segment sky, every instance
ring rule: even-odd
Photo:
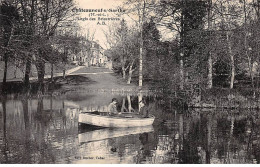
[[[104,34],[103,31],[108,31],[108,24],[111,22],[119,23],[121,21],[105,21],[106,25],[102,25],[102,21],[93,21],[87,20],[83,20],[87,18],[89,19],[90,18],[89,14],[93,12],[81,12],[77,11],[76,11],[79,15],[76,19],[79,24],[81,27],[81,31],[82,35],[88,34],[88,30],[92,35],[94,32],[94,41],[95,41],[99,42],[102,47],[106,49],[107,49],[106,39]],[[107,16],[92,16],[90,17],[98,19],[98,17],[107,18],[120,18],[117,16],[118,12],[108,12],[108,9],[113,9],[117,11],[117,6],[119,6],[125,0],[75,0],[75,1],[77,8],[86,9],[103,9],[103,11],[101,12],[94,12],[97,15],[101,13],[105,14]],[[106,8],[107,12],[103,12]],[[101,24],[99,25],[98,26],[98,22]]]
[[[91,12],[87,11],[83,12],[75,11],[78,15],[76,19],[79,24],[81,27],[81,34],[83,35],[88,34],[88,30],[91,35],[94,34],[94,38],[93,40],[98,42],[104,49],[108,49],[109,47],[104,32],[108,32],[108,27],[115,24],[115,25],[119,24],[123,17],[126,21],[128,25],[133,25],[136,23],[132,20],[136,19],[135,16],[124,15],[122,16],[117,16],[123,12],[118,11],[118,6],[121,6],[127,0],[75,0],[76,6],[77,9],[81,8],[86,10],[91,9],[102,9],[102,12],[93,12],[97,15],[95,16],[90,16]],[[170,31],[162,27],[158,27],[162,37],[162,40],[167,40],[172,39],[173,35]],[[107,18],[115,18],[119,19],[121,20],[106,21],[105,22],[106,25],[102,25],[102,21],[97,21],[83,20],[85,19],[89,19],[91,18],[89,17],[98,19],[98,17]],[[99,14],[105,14],[105,16],[96,16]],[[112,9],[116,11],[111,12],[108,10]],[[106,10],[108,11],[103,11]]]

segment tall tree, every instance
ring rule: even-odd
[[[28,52],[24,53],[25,58],[26,62],[24,82],[24,87],[25,91],[28,91],[29,87],[29,80],[31,69],[32,60],[35,50],[34,46],[34,42],[33,38],[35,33],[35,15],[36,11],[35,6],[36,0],[26,1],[20,0],[19,2],[18,0],[18,5],[21,6],[21,13],[22,25],[21,27],[23,31],[21,31],[25,34],[23,35],[24,41],[22,45]]]
[[[107,41],[109,44],[113,53],[113,59],[118,61],[120,65],[120,67],[122,74],[123,79],[126,79],[126,73],[127,67],[126,69],[127,57],[127,48],[128,28],[125,20],[123,18],[119,26],[114,25],[110,26],[108,32],[104,32],[106,36]]]
[[[139,41],[138,39],[139,33],[133,26],[128,32],[127,43],[126,47],[127,46],[128,64],[127,66],[128,74],[127,84],[130,84],[131,82],[134,71],[137,69],[137,64],[139,49]]]
[[[227,53],[230,58],[231,73],[230,76],[230,89],[233,89],[234,85],[235,75],[235,56],[234,41],[231,39],[234,39],[234,31],[239,25],[240,18],[242,17],[241,14],[241,9],[238,5],[237,1],[223,1],[219,0],[215,2],[216,6],[216,13],[219,17],[220,22],[219,25],[221,31],[225,33],[227,46]]]
[[[250,44],[252,49],[252,54],[253,52],[256,56],[256,59],[258,63],[259,66],[260,62],[260,34],[258,30],[258,28],[260,25],[260,0],[253,0],[251,4],[254,10],[254,20],[252,24],[251,23],[252,28],[251,41],[252,43]],[[257,72],[257,76],[258,74],[257,81],[257,89],[259,86],[259,73],[260,69],[258,65]]]
[[[204,18],[206,14],[206,5],[205,1],[199,0],[194,0],[192,1],[188,0],[184,0],[168,1],[162,0],[164,1],[160,1],[160,4],[158,10],[158,15],[160,18],[160,25],[164,26],[171,30],[177,34],[179,43],[179,69],[180,85],[180,89],[184,89],[184,72],[185,60],[190,54],[191,56],[192,48],[196,47],[193,44],[189,42],[190,38],[189,40],[190,35],[189,34],[191,30],[197,29],[201,29],[203,26],[204,22]]]
[[[125,20],[124,19],[120,22],[119,26],[114,25],[113,27],[109,27],[109,31],[108,32],[104,32],[106,36],[108,42],[111,48],[110,50],[113,54],[114,63],[114,66],[118,66],[115,64],[119,64],[120,72],[122,72],[122,75],[123,79],[126,79],[127,74],[127,70],[128,72],[127,84],[130,84],[132,76],[132,73],[135,71],[136,67],[136,62],[137,56],[135,55],[139,54],[136,49],[139,49],[139,43],[138,45],[139,40],[138,38],[140,33],[133,27],[128,27]]]
[[[208,56],[208,75],[207,88],[210,89],[212,88],[213,84],[213,68],[212,57],[212,53],[213,52],[209,51]],[[212,12],[213,14],[212,10],[213,4],[212,5],[212,0],[208,0],[207,4],[208,6],[208,13],[207,18],[208,24],[209,38],[211,39],[212,33],[211,34],[212,28]],[[210,40],[211,43],[212,40]]]
[[[39,92],[43,92],[43,84],[45,72],[45,65],[47,54],[49,54],[50,45],[50,37],[54,35],[57,28],[61,23],[69,19],[72,13],[73,4],[73,0],[49,0],[43,1],[31,0],[27,1],[19,0],[19,4],[21,7],[21,11],[24,21],[25,26],[28,30],[27,32],[29,40],[28,45],[31,49],[30,50],[30,54],[27,55],[27,59],[25,77],[25,85],[28,85],[29,81],[29,75],[32,61],[32,57],[35,57],[38,76],[39,88]]]
[[[244,37],[244,52],[247,58],[248,62],[249,73],[251,81],[252,88],[254,88],[254,84],[253,67],[253,55],[249,53],[251,49],[249,45],[249,40],[250,34],[252,34],[250,30],[250,13],[252,12],[252,8],[246,0],[244,0],[242,1],[243,7],[244,23],[243,27],[244,33],[243,31]]]
[[[146,0],[142,0],[144,1],[140,4],[141,6],[142,7],[138,9],[139,22],[138,26],[139,25],[140,36],[139,40],[140,44],[139,49],[140,47],[139,60],[139,87],[142,87],[143,85],[143,47],[144,43],[143,38],[143,30],[142,30],[144,22],[145,22],[146,10],[145,12],[146,6]]]
[[[150,1],[146,0],[128,0],[124,3],[123,7],[123,9],[124,7],[126,12],[124,14],[128,15],[136,23],[136,27],[138,27],[139,33],[139,56],[139,73],[138,78],[139,82],[138,83],[139,87],[142,87],[143,85],[143,57],[144,51],[143,47],[144,43],[143,38],[143,26],[144,22],[148,19],[151,14],[151,13],[154,8],[155,1],[153,0]]]
[[[127,57],[126,42],[128,30],[126,23],[126,21],[124,19],[120,22],[120,26],[118,30],[117,30],[120,40],[119,38],[120,42],[121,43],[117,46],[120,48],[121,48],[120,60],[121,64],[122,71],[123,75],[123,79],[126,79],[126,61]]]
[[[144,68],[143,73],[146,77],[147,75],[153,78],[159,73],[157,73],[159,66],[158,68],[158,63],[160,60],[160,58],[158,56],[158,47],[160,44],[160,39],[161,37],[158,29],[157,28],[153,18],[152,18],[148,21],[150,22],[146,21],[143,25],[143,28],[144,52],[143,56],[144,55],[143,59],[145,60],[144,63]]]
[[[260,19],[260,0],[253,0],[251,4],[253,7],[255,11],[255,15],[256,17],[255,18],[259,23]]]
[[[4,67],[4,75],[3,79],[2,92],[4,93],[6,90],[6,84],[7,74],[8,62],[10,54],[11,54],[10,50],[10,45],[12,42],[14,35],[15,32],[17,28],[16,26],[18,22],[19,18],[19,15],[17,10],[16,7],[11,4],[10,4],[5,1],[3,1],[1,5],[0,3],[0,17],[1,25],[0,23],[1,31],[1,37],[3,42],[1,44],[1,50],[3,50],[3,55],[0,56],[3,56],[5,66]]]
[[[54,35],[57,28],[61,23],[63,21],[64,21],[68,20],[72,13],[71,14],[71,9],[72,9],[74,5],[72,0],[49,0],[47,1],[42,1],[36,6],[38,10],[37,14],[38,22],[37,35],[39,35],[43,41],[48,40],[46,41],[50,40],[50,37]],[[38,53],[36,57],[36,65],[38,73],[39,91],[43,91],[43,84],[45,72],[45,66],[46,56],[48,52],[42,48],[38,48]]]

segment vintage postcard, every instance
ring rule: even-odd
[[[86,0],[0,0],[0,151],[0,164],[260,164],[260,93],[259,89],[260,37],[260,0]]]

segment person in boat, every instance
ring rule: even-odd
[[[141,104],[139,104],[140,106],[140,110],[139,114],[142,115],[143,118],[148,118],[149,116],[149,108],[145,101],[143,100],[142,99],[139,103]]]
[[[115,98],[113,98],[111,103],[109,104],[108,109],[109,115],[115,115],[119,114],[118,110],[117,109],[117,99]]]

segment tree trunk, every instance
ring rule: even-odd
[[[133,65],[134,61],[132,61],[129,67],[129,73],[127,83],[128,84],[132,83],[131,82],[132,76],[133,70],[134,72]]]
[[[142,87],[143,85],[143,74],[142,70],[143,66],[143,57],[142,59],[143,51],[143,40],[141,40],[140,52],[139,59],[139,87]]]
[[[258,61],[257,61],[258,65],[257,66],[257,70],[256,77],[257,75],[256,82],[256,87],[258,93],[259,91],[259,76],[260,72],[259,74],[260,68],[259,64],[260,66],[260,62]],[[257,55],[258,60],[259,60],[260,55],[259,51]]]
[[[212,68],[213,70],[212,59],[212,54],[209,50],[208,57],[208,77],[207,88],[210,89],[211,89],[213,85],[212,70],[213,72]],[[212,0],[208,0],[209,7],[208,8],[208,27],[210,39],[211,42],[211,38],[212,22]],[[210,44],[210,48],[211,50],[211,46]]]
[[[252,69],[253,69],[252,59],[249,53],[248,52],[249,47],[248,45],[247,38],[248,34],[247,21],[247,13],[246,4],[246,0],[243,0],[244,18],[244,34],[245,32],[244,41],[245,53],[247,57],[248,61],[249,72],[252,86],[253,89],[254,87],[254,78],[252,73],[253,73]]]
[[[17,78],[17,67],[18,69],[17,65],[15,65],[14,76],[14,78]]]
[[[178,128],[179,132],[179,141],[182,143],[184,140],[184,120],[183,115],[185,114],[180,114],[179,118],[178,122],[179,120],[179,130]],[[183,150],[183,146],[181,145],[180,149]]]
[[[129,76],[128,77],[127,84],[130,84],[131,83],[132,75],[133,71],[131,71],[133,70],[129,71]],[[131,70],[131,67],[130,68]]]
[[[235,119],[233,115],[231,115],[231,121],[230,130],[229,139],[227,145],[227,151],[230,152],[230,149],[231,141],[234,131],[234,125]]]
[[[145,0],[144,0],[143,5],[143,9],[142,13],[143,14],[139,13],[139,23],[140,39],[140,43],[139,58],[139,87],[142,87],[143,85],[143,45],[144,47],[143,40],[143,25],[145,18],[144,19],[145,15],[145,11],[146,5]]]
[[[29,90],[29,86],[30,82],[29,80],[30,76],[31,68],[32,57],[28,54],[25,56],[27,57],[26,64],[25,74],[24,81],[24,87],[25,91],[28,91]]]
[[[184,63],[183,61],[185,53],[184,46],[185,41],[184,28],[184,11],[182,11],[181,14],[181,25],[180,40],[180,51],[181,49],[180,56],[180,68],[179,66],[180,70],[180,89],[183,90],[184,88]]]
[[[7,74],[8,62],[8,58],[7,53],[5,53],[4,58],[4,64],[5,62],[4,71],[3,84],[4,86],[6,84]]]
[[[36,64],[38,76],[38,93],[44,93],[44,82],[45,68],[45,64],[42,60],[38,60]]]
[[[184,88],[184,70],[183,57],[183,53],[181,53],[180,66],[180,89],[183,90]]]
[[[130,95],[127,95],[128,105],[128,112],[134,112],[134,109],[132,108],[131,99]]]
[[[207,129],[207,139],[206,154],[206,163],[209,164],[210,164],[211,150],[211,136],[212,132],[210,131],[212,131],[211,126],[212,122],[211,115],[208,116]]]
[[[6,93],[6,82],[7,76],[8,60],[8,54],[6,50],[4,53],[4,63],[5,61],[4,71],[3,84],[2,89],[3,93]],[[13,34],[14,30],[13,26],[12,26],[9,38],[7,42],[5,43],[5,47],[8,48],[13,37]]]
[[[209,52],[208,63],[208,79],[207,88],[210,89],[212,88],[213,84],[213,80],[212,75],[213,77],[212,73],[213,69],[212,61],[212,57],[211,52]]]
[[[66,71],[67,70],[63,69],[63,79],[67,78],[66,77]]]
[[[26,58],[26,65],[24,81],[24,91],[28,91],[30,87],[30,82],[29,80],[31,71],[32,55],[29,53],[27,53],[25,54]],[[29,25],[29,29],[30,31],[25,35],[28,35],[32,37],[34,36],[34,20],[35,10],[34,6],[35,0],[32,0],[31,3],[31,10],[30,16],[29,18],[25,17],[25,22]],[[23,10],[22,9],[24,17],[25,16],[27,15],[26,8],[23,4],[23,1],[21,1],[21,6]],[[30,38],[28,42],[32,45],[32,38]],[[27,49],[31,48],[30,47],[29,45]]]
[[[44,106],[43,105],[43,98],[41,95],[38,99],[38,103],[36,112],[39,114],[41,114],[43,111]]]
[[[4,58],[4,64],[5,62],[4,69],[4,75],[3,79],[2,92],[5,93],[6,93],[7,90],[6,87],[7,71],[8,65],[8,57],[7,53],[5,53]]]
[[[143,99],[143,94],[140,92],[139,91],[138,98],[138,110],[140,114],[141,108],[141,103],[140,103]]]
[[[233,89],[235,74],[235,70],[234,59],[234,55],[230,55],[231,57],[231,78],[230,83],[231,81],[230,85],[230,89]]]
[[[248,60],[249,73],[251,81],[252,88],[254,88],[254,81],[253,70],[252,72],[253,68],[253,65],[251,61],[251,58],[248,54],[246,50],[246,53]]]
[[[4,159],[5,162],[8,163],[8,157],[10,157],[6,154],[8,154],[9,147],[8,142],[9,144],[9,141],[7,137],[7,119],[6,104],[7,97],[5,96],[2,100],[3,116],[2,114],[3,120],[2,118],[3,122],[3,131],[2,129],[3,135],[3,140],[2,138],[3,146],[2,144],[3,148],[0,150],[3,151]]]
[[[233,89],[234,82],[235,76],[235,71],[234,56],[232,50],[231,42],[230,39],[231,41],[230,36],[230,32],[227,32],[226,35],[228,46],[228,50],[230,58],[231,70],[231,74],[230,85],[230,89]]]
[[[50,109],[52,113],[53,110],[53,94],[51,94],[50,103]]]
[[[258,67],[257,74],[256,85],[257,91],[258,93],[259,85],[259,69]]]
[[[125,98],[123,98],[122,106],[121,109],[121,113],[124,113],[122,112],[127,111],[126,107],[125,106]]]
[[[162,59],[158,58],[158,73],[157,73],[160,77],[162,74],[162,69],[161,60]]]
[[[24,126],[25,130],[24,135],[25,136],[24,141],[25,141],[24,148],[25,148],[24,150],[26,153],[30,155],[31,153],[31,142],[30,138],[31,134],[30,117],[29,110],[28,111],[29,106],[28,108],[28,102],[29,104],[28,99],[30,97],[26,96],[20,101],[22,102],[23,110]]]
[[[54,67],[53,63],[51,63],[51,82],[53,82],[53,79]]]
[[[123,79],[126,79],[126,67],[125,69],[124,64],[122,64],[122,73],[123,77],[122,75]]]
[[[23,108],[24,120],[25,128],[27,131],[30,126],[29,121],[28,104],[28,98],[30,98],[26,96],[25,98],[21,100]]]

